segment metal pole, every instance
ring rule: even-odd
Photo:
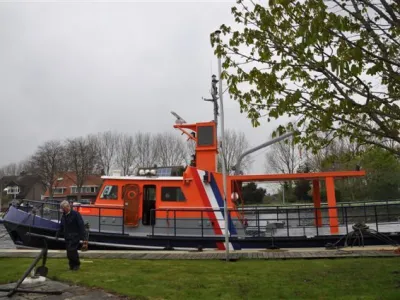
[[[229,261],[229,238],[228,227],[229,229],[228,219],[227,196],[226,198],[227,190],[227,186],[226,169],[224,153],[225,148],[224,147],[224,116],[223,101],[222,80],[221,76],[222,70],[221,58],[222,57],[218,56],[219,89],[220,111],[220,120],[221,134],[220,145],[222,156],[222,166],[223,188],[223,194],[222,196],[224,200],[224,206],[225,228],[225,240],[226,256],[226,260]],[[218,29],[215,34],[219,35],[221,33]]]
[[[216,84],[217,84],[216,76],[214,74],[212,77],[212,94],[214,109],[214,117],[216,136],[216,143],[218,143],[218,100]],[[216,170],[218,170],[218,155],[215,155],[215,162]]]
[[[294,135],[294,132],[289,132],[262,144],[253,148],[248,150],[240,155],[237,162],[233,168],[235,171],[235,175],[239,175],[241,170],[241,168],[240,166],[243,159],[248,155],[256,151],[276,143],[278,142]]]
[[[212,99],[205,99],[203,98],[204,101],[209,101],[213,102],[214,110],[214,115],[215,129],[217,134],[218,132],[218,90],[217,86],[218,80],[216,79],[216,75],[212,75],[211,86],[211,93]],[[217,168],[218,166],[218,156],[216,156],[215,159],[215,164]],[[216,138],[218,144],[218,137],[216,133]]]

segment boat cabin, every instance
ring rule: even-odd
[[[195,153],[189,166],[179,167],[140,168],[135,176],[106,176],[102,177],[104,181],[94,205],[78,207],[80,211],[85,218],[93,217],[92,223],[96,226],[113,230],[113,226],[126,226],[137,232],[148,232],[148,227],[156,225],[162,228],[162,233],[167,234],[172,220],[175,229],[180,222],[180,227],[186,229],[180,232],[195,235],[201,225],[203,236],[204,219],[212,230],[211,234],[221,234],[227,227],[231,235],[244,230],[245,223],[244,212],[240,210],[239,204],[243,205],[243,199],[241,195],[242,184],[246,182],[279,181],[305,179],[313,182],[313,194],[314,206],[317,211],[315,218],[316,227],[322,227],[320,187],[320,182],[325,180],[327,191],[330,229],[332,234],[338,233],[338,218],[335,195],[334,182],[335,178],[360,177],[365,175],[365,171],[350,171],[298,174],[279,174],[237,175],[227,176],[227,192],[226,199],[229,212],[228,218],[229,223],[226,227],[223,212],[224,202],[222,176],[216,169],[218,150],[217,143],[216,126],[214,122],[204,122],[192,124],[181,123],[173,125],[195,143]]]
[[[224,203],[222,193],[222,175],[216,172],[217,158],[217,149],[216,130],[214,122],[188,124],[174,125],[196,143],[196,147],[191,164],[185,167],[178,166],[166,167],[140,168],[135,176],[102,176],[103,183],[94,205],[80,206],[78,209],[85,219],[99,217],[91,222],[96,228],[98,223],[109,227],[117,224],[128,227],[136,232],[140,231],[144,232],[148,231],[147,227],[156,225],[167,226],[172,221],[176,227],[176,222],[181,222],[183,228],[199,230],[199,222],[207,221],[206,227],[212,228],[215,234],[220,234],[225,227],[223,213]],[[230,216],[230,225],[233,232],[237,232],[236,227],[241,225],[239,212],[231,211]],[[233,211],[237,207],[228,196],[228,207]],[[110,217],[115,224],[109,223]],[[189,234],[194,234],[193,230]]]

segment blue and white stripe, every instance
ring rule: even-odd
[[[211,174],[211,180],[210,185],[202,180],[201,181],[207,195],[207,197],[210,203],[210,207],[215,209],[218,208],[218,210],[214,210],[215,217],[222,232],[225,234],[225,230],[228,230],[228,234],[237,234],[236,229],[229,215],[229,221],[228,219],[229,228],[225,227],[224,210],[223,212],[224,207],[224,203],[220,192],[218,186],[212,173]],[[207,173],[207,171],[197,170],[201,180]],[[229,243],[229,250],[235,250],[235,246]]]

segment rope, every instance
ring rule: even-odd
[[[337,242],[333,243],[327,243],[325,247],[327,249],[337,249],[339,248],[338,244],[345,238],[344,247],[347,247],[353,238],[352,248],[358,240],[360,246],[364,247],[364,236],[369,235],[387,244],[396,247],[399,245],[395,241],[383,234],[375,230],[371,229],[366,225],[362,223],[357,223],[352,226],[353,230],[347,234],[341,237]]]

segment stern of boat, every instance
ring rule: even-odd
[[[14,243],[17,248],[26,248],[24,247],[40,248],[44,246],[44,239],[40,237],[29,235],[33,234],[50,237],[50,239],[46,240],[48,248],[57,249],[64,249],[65,247],[63,242],[54,238],[60,226],[57,221],[48,220],[37,215],[32,211],[27,212],[16,207],[11,206],[3,217],[3,224]]]

